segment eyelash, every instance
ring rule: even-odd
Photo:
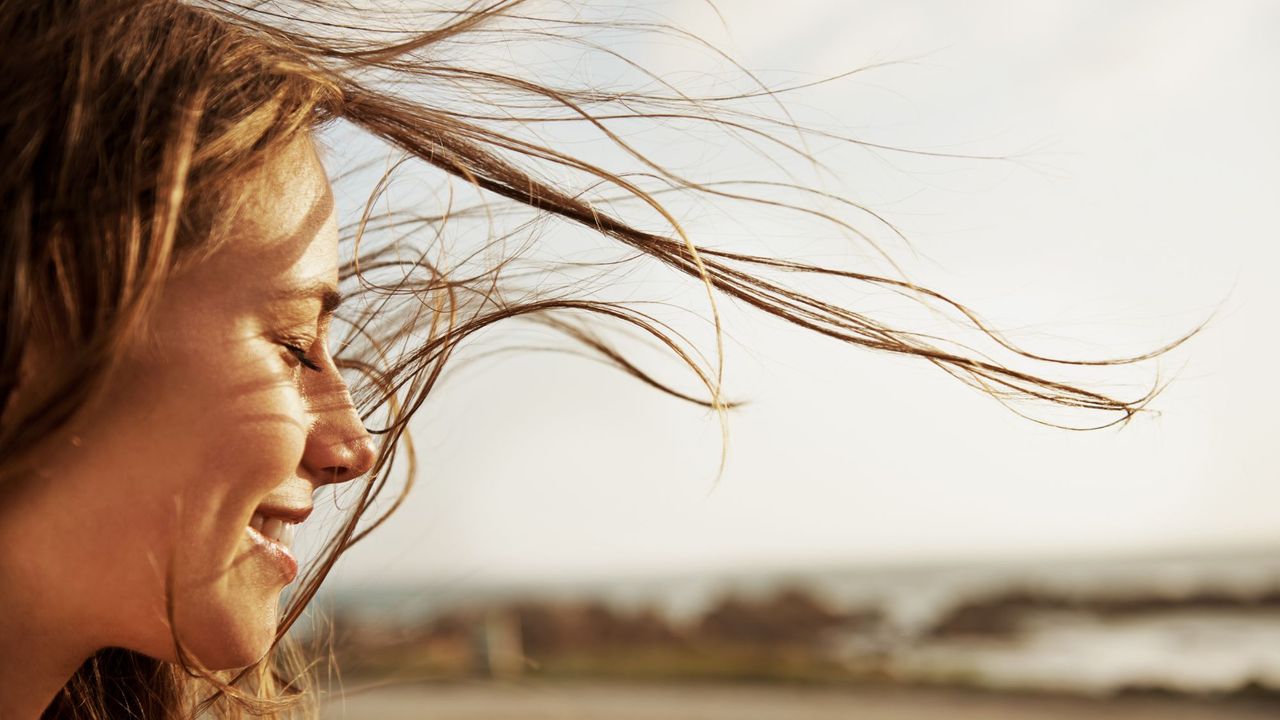
[[[321,371],[321,365],[308,357],[305,350],[299,346],[288,343],[283,343],[283,346],[306,368],[313,371]]]

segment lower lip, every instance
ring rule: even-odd
[[[281,570],[286,584],[293,581],[299,570],[297,561],[287,548],[267,538],[251,526],[246,526],[246,531],[255,550],[263,555]]]

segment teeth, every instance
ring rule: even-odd
[[[267,518],[261,530],[262,534],[270,540],[278,542],[284,525],[283,521],[278,518]]]
[[[291,547],[296,531],[296,523],[292,523],[276,517],[266,517],[258,513],[254,513],[249,525],[267,539],[285,547]]]

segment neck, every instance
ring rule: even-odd
[[[50,538],[43,535],[41,525],[23,522],[23,517],[38,513],[13,492],[0,494],[0,720],[37,720],[78,668],[98,649],[75,607],[75,603],[93,599],[68,597],[77,593],[58,592],[54,580],[57,564],[42,551],[50,546]]]
[[[78,644],[67,626],[40,617],[40,607],[31,607],[46,599],[37,592],[22,594],[18,583],[10,583],[7,574],[0,574],[0,720],[37,720],[82,663],[93,653],[93,648]]]

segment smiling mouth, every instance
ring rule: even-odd
[[[286,584],[290,582],[297,576],[299,568],[291,549],[297,526],[310,510],[295,514],[291,519],[261,512],[255,512],[245,530],[256,552],[263,556],[280,571]]]
[[[287,549],[291,548],[296,532],[296,528],[299,523],[275,516],[267,516],[259,512],[255,512],[250,522],[249,527],[256,531],[265,539]]]

